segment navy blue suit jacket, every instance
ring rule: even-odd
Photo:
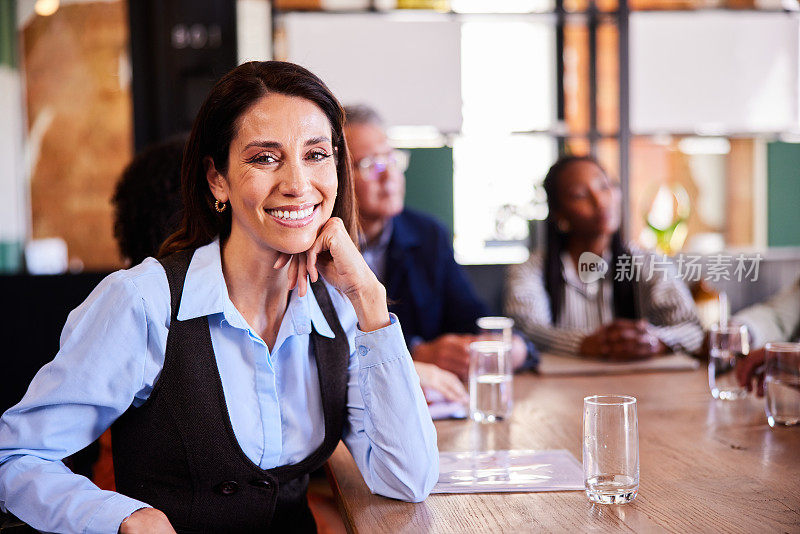
[[[398,316],[407,343],[414,339],[429,341],[445,333],[476,333],[476,319],[489,314],[487,308],[475,294],[462,268],[455,261],[449,232],[433,218],[415,211],[407,209],[394,218],[391,238],[387,249],[384,281],[390,303],[390,310]]]

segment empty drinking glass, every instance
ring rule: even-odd
[[[765,357],[766,367],[764,381],[764,389],[766,401],[765,409],[769,425],[773,427],[778,426],[791,426],[800,424],[800,343],[767,343],[765,347]]]
[[[512,405],[512,374],[508,346],[502,341],[477,341],[470,344],[469,390],[470,400],[470,414],[473,420],[481,422],[492,422],[510,417]]]
[[[630,502],[636,498],[639,485],[639,457],[637,408],[636,397],[621,395],[596,395],[584,398],[583,427],[583,462],[585,489],[587,496],[591,501],[602,504],[622,504]]]
[[[749,353],[749,341],[747,328],[743,325],[733,324],[713,324],[709,333],[709,346],[710,352],[708,372],[709,387],[712,395],[715,399],[732,400],[743,398],[747,395],[746,389],[738,384],[735,372],[736,363]]]

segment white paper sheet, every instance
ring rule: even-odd
[[[440,452],[440,471],[439,480],[431,493],[476,493],[499,492],[533,492],[583,490],[584,484],[582,466],[571,453],[565,450],[500,450],[494,451],[459,452]]]
[[[463,419],[467,417],[467,406],[462,402],[448,400],[440,391],[430,388],[423,388],[424,393],[427,401],[430,414],[433,420],[454,419]]]
[[[667,356],[656,357],[646,360],[634,362],[609,362],[599,361],[582,357],[545,353],[541,353],[538,371],[540,375],[588,375],[619,374],[637,372],[666,371],[695,370],[701,365],[699,361],[684,353],[677,353]]]
[[[434,402],[428,405],[432,420],[455,419],[463,419],[467,417],[467,410],[463,403],[447,401],[441,401],[437,402]]]

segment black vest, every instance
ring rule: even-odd
[[[308,474],[322,466],[335,449],[342,435],[346,417],[347,374],[350,346],[322,281],[312,284],[312,289],[335,338],[327,338],[314,331],[310,334],[318,370],[324,417],[324,442],[300,463],[264,470],[250,460],[240,448],[233,431],[212,346],[207,316],[179,322],[177,316],[187,269],[194,251],[181,251],[160,260],[166,272],[171,294],[171,318],[163,369],[147,401],[139,408],[130,407],[112,426],[113,453],[117,492],[142,501],[164,512],[178,532],[228,533],[273,531],[316,532],[316,527],[306,500]]]

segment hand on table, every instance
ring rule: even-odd
[[[152,508],[143,508],[136,511],[123,521],[119,528],[119,534],[176,534],[174,530],[165,514],[159,510]]]
[[[413,349],[412,354],[413,359],[421,362],[434,364],[441,368],[453,373],[463,380],[467,379],[469,367],[469,344],[475,340],[475,336],[463,334],[445,334],[431,341],[419,344]]]
[[[649,332],[647,322],[643,320],[636,321],[624,319],[618,319],[600,328],[593,333],[585,337],[580,347],[580,352],[586,355],[614,361],[632,361],[646,359],[653,356],[667,352],[668,348],[655,336]]]
[[[426,398],[430,401],[431,391],[437,391],[448,401],[467,403],[469,399],[468,394],[463,384],[455,374],[440,368],[434,364],[416,361],[414,365],[420,379],[420,383]]]
[[[764,393],[764,384],[763,386],[764,377],[763,370],[758,370],[765,362],[765,349],[761,348],[750,352],[747,356],[736,363],[735,370],[738,383],[749,391],[753,391],[753,379],[755,379],[757,384],[756,392],[759,397],[763,397]]]

